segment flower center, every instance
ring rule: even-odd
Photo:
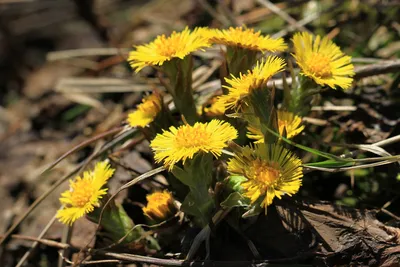
[[[76,181],[76,182],[73,188],[73,192],[71,193],[71,197],[72,205],[75,207],[83,207],[88,203],[89,203],[93,193],[92,187],[93,188],[91,181],[87,179],[81,179],[83,180]]]
[[[267,187],[274,183],[280,176],[280,171],[276,168],[272,166],[271,167],[271,163],[268,163],[259,159],[256,159],[253,163],[251,170],[252,170],[254,179],[257,181],[265,187]]]
[[[158,53],[163,56],[167,57],[171,57],[175,56],[176,52],[182,50],[182,45],[186,44],[182,44],[180,38],[174,37],[175,36],[168,37],[168,38],[163,35],[159,37],[158,42],[156,42],[156,45]]]
[[[188,125],[185,125],[185,126],[179,129],[178,130],[176,136],[176,142],[179,147],[189,148],[194,147],[198,147],[207,145],[210,139],[211,135],[211,134],[204,129],[201,125],[197,127],[192,127]]]
[[[314,52],[310,58],[308,60],[306,64],[311,72],[318,77],[323,78],[328,78],[332,76],[332,73],[330,63],[330,58],[322,54]]]
[[[144,113],[145,114],[151,115],[155,115],[159,112],[159,108],[157,104],[153,101],[151,100],[149,100],[139,105],[138,109]]]

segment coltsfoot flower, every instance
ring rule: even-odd
[[[99,207],[101,198],[107,193],[107,188],[103,188],[106,184],[108,180],[114,173],[115,169],[111,168],[108,162],[104,161],[96,164],[96,165],[93,171],[87,171],[83,173],[83,177],[77,177],[74,181],[70,179],[70,189],[61,194],[60,202],[65,207],[57,212],[56,216],[62,223],[70,225],[84,215],[93,211],[95,207]]]
[[[161,134],[159,134],[151,141],[150,145],[155,154],[156,163],[163,162],[171,171],[175,163],[181,161],[185,162],[188,158],[192,159],[195,154],[199,152],[210,153],[217,157],[221,155],[223,148],[227,146],[227,142],[237,138],[237,130],[232,126],[229,123],[214,119],[207,123],[202,123],[198,122],[193,125],[183,125],[177,128],[173,126],[169,127],[169,131],[165,131]]]
[[[225,104],[223,103],[224,102],[218,101],[218,97],[213,97],[210,102],[210,106],[204,108],[204,113],[208,116],[212,117],[224,115],[225,111]]]
[[[149,218],[154,221],[162,221],[167,219],[171,216],[176,212],[176,208],[174,204],[174,199],[171,193],[166,190],[162,192],[155,192],[150,194],[146,196],[147,201],[147,205],[144,207],[142,209],[145,215]]]
[[[191,53],[200,49],[205,48],[210,46],[209,39],[202,34],[204,30],[198,31],[199,30],[190,31],[187,27],[181,32],[174,32],[168,37],[161,35],[157,37],[154,41],[147,44],[136,46],[136,50],[130,52],[128,60],[132,68],[137,72],[146,66],[161,66],[164,62],[172,60],[174,58],[178,58],[182,59]]]
[[[143,98],[142,103],[138,105],[136,110],[130,113],[127,120],[128,124],[132,127],[144,127],[146,126],[154,120],[157,115],[161,110],[162,106],[162,100],[160,95],[156,93]]]
[[[229,29],[225,29],[221,30],[217,29],[213,29],[206,32],[205,31],[205,35],[209,37],[210,41],[217,44],[221,44],[234,47],[240,47],[245,49],[265,52],[266,51],[275,52],[284,51],[287,47],[282,38],[274,39],[267,35],[263,36],[260,31],[256,32],[252,29],[246,29],[242,27],[235,27],[237,28],[230,27]]]
[[[286,138],[290,139],[300,133],[304,130],[304,125],[301,125],[302,121],[301,117],[298,116],[291,112],[280,110],[277,111],[278,122],[279,134],[282,136],[285,130],[286,134]],[[249,132],[247,133],[247,137],[254,140],[258,140],[254,143],[264,143],[264,137],[260,129],[261,126],[256,122],[250,122],[247,128]]]
[[[301,178],[303,177],[302,168],[300,159],[288,150],[277,144],[268,145],[262,144],[256,144],[254,148],[248,146],[243,148],[242,152],[235,155],[228,163],[228,172],[233,175],[239,175],[245,177],[248,181],[244,181],[241,185],[244,190],[244,196],[250,199],[251,203],[255,203],[260,197],[263,199],[260,205],[265,208],[272,203],[275,197],[280,198],[284,195],[292,196],[293,194],[297,193],[302,183]]]
[[[275,56],[268,56],[265,61],[257,62],[256,66],[245,74],[240,74],[239,77],[224,78],[228,85],[223,87],[229,90],[228,94],[220,97],[218,101],[224,103],[226,109],[232,108],[240,105],[242,100],[249,94],[252,89],[259,88],[266,86],[267,83],[272,76],[282,71],[283,71],[284,67],[286,64],[283,59]]]
[[[353,80],[352,76],[354,75],[354,67],[351,63],[351,57],[344,54],[336,44],[326,37],[322,38],[318,35],[315,38],[310,34],[306,32],[297,33],[293,36],[294,52],[293,56],[301,69],[301,74],[310,78],[318,84],[323,86],[326,85],[334,89],[338,86],[344,89],[348,89],[350,87]]]

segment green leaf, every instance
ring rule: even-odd
[[[230,176],[228,179],[228,186],[233,189],[233,190],[238,192],[242,192],[243,188],[241,187],[241,183],[247,180],[244,176]]]
[[[296,143],[282,136],[278,133],[274,131],[269,128],[266,130],[277,137],[281,138],[284,141],[290,145],[294,146],[298,148],[316,155],[329,159],[333,161],[340,162],[345,162],[349,163],[350,162],[354,162],[354,160],[352,159],[346,158],[342,158],[332,154],[324,152],[302,145]]]
[[[277,114],[273,103],[275,91],[273,87],[272,89],[265,87],[260,88],[252,89],[249,95],[250,104],[250,108],[260,121],[261,130],[264,136],[264,142],[268,144],[276,143],[277,139],[276,135],[271,135],[268,131],[268,129],[273,129],[278,132],[278,123]]]
[[[263,212],[264,210],[260,205],[260,204],[258,201],[253,204],[252,205],[250,209],[242,215],[243,218],[247,218],[255,216],[257,216]]]
[[[242,207],[248,207],[250,203],[250,200],[242,195],[238,192],[232,192],[221,204],[221,206],[225,208]]]
[[[206,226],[211,218],[212,209],[213,210],[215,205],[213,200],[208,193],[204,194],[199,193],[195,194],[192,190],[186,197],[181,206],[181,210],[188,215],[194,216],[197,222],[201,226]]]
[[[212,154],[206,153],[199,153],[192,159],[187,159],[184,165],[183,169],[179,167],[175,166],[172,170],[173,175],[178,179],[184,184],[191,188],[195,188],[204,186],[207,187],[211,184],[212,180],[212,176],[213,158]]]
[[[191,176],[189,172],[175,165],[171,171],[174,176],[180,181],[184,184],[189,187],[195,187],[196,185],[194,179],[191,179]]]
[[[212,154],[206,153],[197,153],[193,159],[189,159],[184,163],[183,169],[176,166],[172,169],[172,174],[184,184],[189,187],[190,191],[182,204],[181,209],[184,212],[195,217],[195,221],[201,226],[205,226],[211,218],[211,213],[215,206],[213,198],[209,195],[209,190],[212,180],[212,176],[213,158]]]
[[[354,164],[354,162],[347,162],[332,160],[327,160],[325,161],[312,163],[304,164],[304,166],[317,167],[334,168],[340,167],[344,167],[353,166]]]

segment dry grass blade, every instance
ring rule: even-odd
[[[299,30],[309,32],[309,30],[302,25],[301,25],[293,18],[292,17],[277,6],[271,2],[266,0],[257,0],[257,2],[269,9],[276,14],[286,21],[292,26]]]
[[[380,166],[390,164],[398,161],[400,159],[395,159],[393,160],[386,160],[369,164],[365,164],[354,166],[349,167],[331,168],[320,167],[312,166],[306,166],[304,167],[304,171],[305,173],[310,171],[311,170],[316,170],[328,172],[332,173],[348,171],[351,170],[368,168]]]
[[[86,94],[80,93],[64,93],[63,96],[68,99],[76,103],[82,104],[83,105],[87,105],[100,110],[103,112],[107,112],[107,110],[102,103],[98,100]]]
[[[328,105],[326,106],[315,106],[310,109],[313,111],[353,111],[357,110],[357,107],[355,106],[340,106]]]
[[[150,86],[147,84],[138,84],[133,81],[128,79],[106,78],[91,78],[75,77],[73,78],[68,78],[60,79],[55,87],[55,91],[59,92],[68,93],[112,93],[135,92],[139,92],[152,91],[155,87],[159,90],[164,90],[160,87],[155,85]]]
[[[129,49],[117,48],[86,48],[82,49],[79,49],[67,50],[51,52],[47,54],[47,60],[50,61],[63,60],[71,58],[79,57],[94,56],[107,56],[122,55],[120,54],[126,55],[129,51]]]

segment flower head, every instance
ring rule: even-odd
[[[256,32],[252,29],[246,29],[242,27],[237,27],[235,28],[231,27],[228,29],[222,29],[224,30],[215,29],[205,32],[205,36],[209,37],[210,41],[218,44],[222,44],[233,47],[239,47],[250,50],[260,51],[264,52],[265,51],[275,52],[280,51],[284,51],[287,47],[282,38],[274,39],[269,36],[262,36],[260,31]]]
[[[209,39],[197,30],[191,31],[187,27],[181,32],[173,32],[168,38],[164,35],[160,35],[152,42],[144,45],[136,46],[136,50],[130,52],[128,60],[137,73],[146,66],[155,66],[153,65],[161,66],[164,62],[169,61],[174,58],[178,58],[182,59],[192,52],[210,46]]]
[[[228,85],[224,87],[229,90],[228,94],[220,97],[218,101],[224,103],[226,109],[231,108],[240,105],[242,100],[250,93],[252,89],[259,88],[266,86],[267,83],[272,76],[282,71],[285,65],[286,65],[283,59],[275,56],[269,56],[265,61],[257,62],[256,66],[250,71],[250,69],[247,74],[242,74],[238,77],[224,78]]]
[[[220,156],[224,147],[226,147],[226,143],[231,140],[237,138],[237,130],[229,124],[229,123],[214,119],[207,123],[201,123],[197,122],[193,126],[189,125],[183,125],[177,128],[172,125],[169,130],[157,135],[152,141],[150,145],[155,153],[155,158],[156,162],[162,162],[163,160],[165,166],[169,166],[170,171],[175,164],[181,160],[185,162],[187,158],[192,159],[197,152],[211,153],[215,156]]]
[[[136,110],[130,113],[127,120],[128,124],[132,127],[144,127],[153,121],[154,119],[161,110],[162,106],[162,100],[159,94],[151,94],[143,99],[141,104],[138,105]]]
[[[162,221],[166,219],[176,211],[173,200],[174,201],[173,197],[171,193],[166,190],[162,192],[155,192],[146,196],[147,201],[147,205],[142,209],[145,215],[151,219],[155,221]]]
[[[205,114],[208,116],[212,117],[224,115],[225,111],[225,105],[223,102],[219,101],[218,102],[218,97],[214,97],[210,100],[210,104],[209,107],[205,107],[204,110]]]
[[[278,122],[279,134],[282,135],[286,131],[286,138],[290,139],[295,136],[302,132],[304,128],[304,125],[301,125],[302,119],[298,116],[291,112],[280,110],[277,111]],[[255,120],[250,122],[247,128],[249,132],[247,133],[247,137],[251,139],[258,140],[254,143],[264,143],[264,137],[260,129],[259,120]]]
[[[334,88],[337,86],[347,89],[350,87],[353,80],[352,76],[354,75],[354,67],[351,63],[351,57],[343,54],[339,47],[326,37],[322,38],[318,35],[315,38],[310,34],[306,32],[294,34],[292,41],[294,45],[294,53],[293,55],[301,69],[301,74],[313,79],[317,84],[324,85]]]
[[[272,203],[275,197],[281,198],[284,195],[291,195],[297,193],[301,185],[301,179],[303,175],[301,166],[302,161],[288,150],[277,144],[268,145],[262,144],[256,144],[254,148],[248,146],[243,148],[242,152],[235,155],[228,163],[228,172],[233,175],[240,175],[248,179],[241,184],[244,191],[244,196],[248,197],[253,204],[262,196],[263,199],[260,207],[266,207]]]
[[[75,181],[70,180],[70,189],[61,194],[60,201],[64,208],[58,211],[56,216],[62,223],[71,225],[71,224],[84,215],[91,212],[100,205],[100,199],[107,193],[107,188],[102,187],[107,183],[108,179],[112,176],[115,170],[110,167],[109,163],[104,161],[96,164],[96,165],[93,171],[87,171],[83,173],[83,177],[76,177]]]

